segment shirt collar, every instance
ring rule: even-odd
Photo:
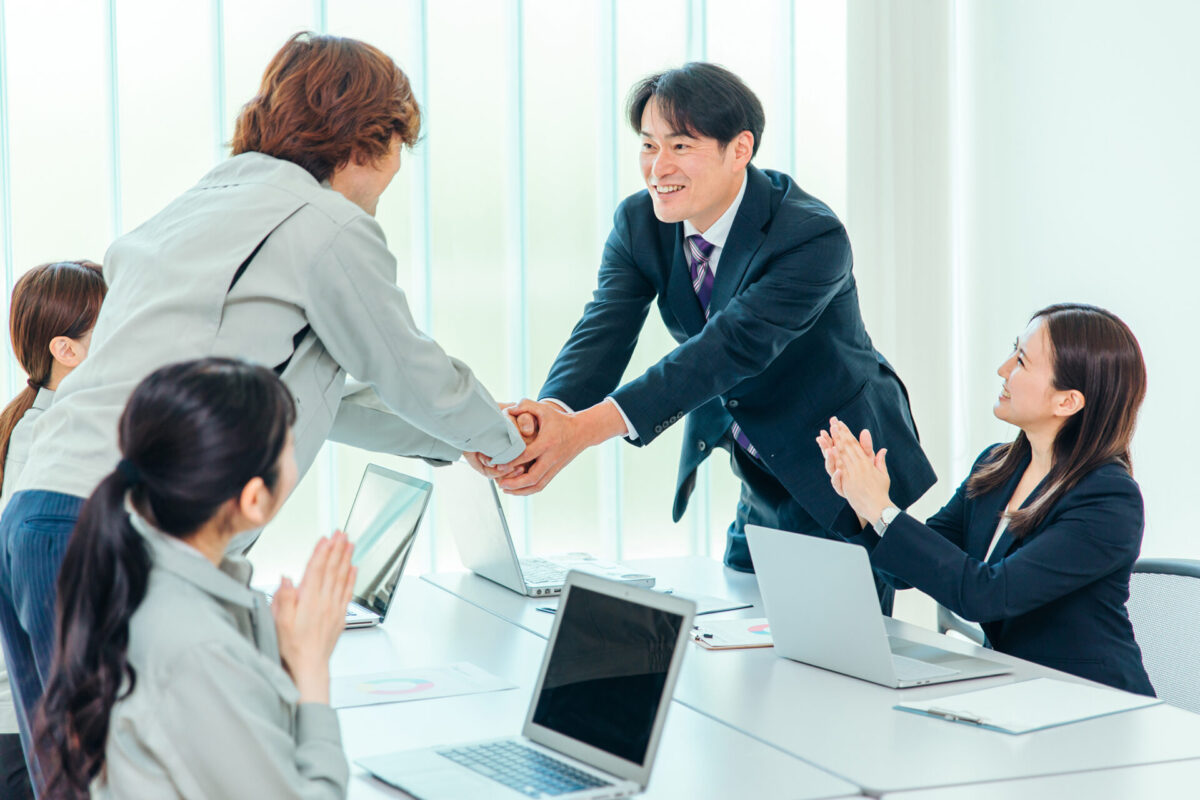
[[[248,586],[252,571],[251,565],[243,558],[236,556],[226,556],[219,569],[200,553],[185,543],[156,529],[138,513],[130,510],[129,517],[132,526],[146,541],[150,548],[155,566],[167,570],[219,600],[249,609],[255,609],[255,594]]]
[[[55,394],[53,390],[46,388],[39,388],[31,408],[44,411],[49,408]]]
[[[741,187],[735,199],[722,215],[702,234],[703,238],[717,248],[723,248],[727,239],[733,223],[744,196],[748,182],[747,173],[743,170]],[[683,231],[685,238],[700,233],[696,227],[686,219],[683,223]]]

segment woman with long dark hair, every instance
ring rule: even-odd
[[[27,376],[27,385],[0,413],[0,465],[2,484],[0,503],[6,503],[28,457],[34,423],[49,406],[60,383],[87,355],[93,328],[107,290],[99,265],[89,261],[64,261],[39,265],[25,272],[14,285],[9,312],[11,341],[15,357]],[[5,662],[0,658],[0,796],[12,800],[32,796],[23,754],[18,720]]]
[[[0,617],[9,651],[23,654],[9,665],[25,687],[17,713],[29,716],[47,677],[53,652],[54,584],[62,551],[85,499],[119,459],[114,434],[121,410],[138,381],[164,364],[213,355],[243,358],[272,367],[296,397],[296,460],[303,475],[326,440],[401,455],[453,462],[466,450],[505,465],[525,450],[521,434],[470,370],[417,328],[396,277],[396,262],[374,217],[378,201],[399,169],[401,152],[418,141],[422,117],[407,76],[386,54],[362,41],[302,33],[287,41],[266,67],[258,93],[244,106],[236,122],[231,156],[154,216],[110,245],[104,262],[110,290],[96,327],[89,358],[65,383],[36,426],[30,458],[0,525]],[[252,542],[256,531],[247,531],[230,546],[242,550]]]
[[[1132,476],[1130,445],[1148,381],[1141,350],[1131,330],[1111,312],[1084,304],[1057,304],[1036,313],[997,373],[1004,379],[993,413],[1021,430],[1013,442],[987,447],[949,503],[923,524],[895,507],[889,499],[885,449],[874,454],[866,431],[858,438],[838,419],[818,438],[834,488],[846,498],[864,524],[873,568],[891,577],[897,588],[917,587],[963,618],[981,623],[989,646],[1012,655],[1136,693],[1154,695],[1126,609],[1131,571],[1140,551],[1145,519],[1141,491]]]
[[[328,660],[342,628],[355,574],[344,534],[320,540],[299,588],[284,580],[269,610],[265,596],[248,588],[251,567],[242,557],[224,555],[235,534],[268,523],[298,479],[290,428],[296,418],[291,394],[272,371],[235,360],[212,358],[161,367],[136,387],[119,421],[120,462],[86,501],[63,561],[58,588],[57,650],[38,721],[37,751],[47,796],[119,798],[343,798],[348,776],[336,715],[328,705]]]

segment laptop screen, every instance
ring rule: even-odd
[[[386,611],[400,574],[408,556],[433,486],[427,482],[371,464],[367,467],[352,505],[344,530],[348,538],[356,546],[351,560],[358,569],[354,590],[354,601],[383,616]]]
[[[638,765],[644,765],[659,706],[671,698],[663,696],[668,673],[685,618],[679,615],[575,586],[559,610],[559,627],[532,718],[534,723]]]

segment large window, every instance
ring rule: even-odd
[[[600,250],[619,199],[642,189],[636,158],[638,140],[623,122],[622,105],[629,85],[649,72],[693,59],[716,60],[743,76],[764,102],[768,121],[757,165],[791,172],[803,186],[842,212],[845,195],[845,4],[810,0],[630,0],[566,3],[549,0],[254,0],[165,3],[148,0],[0,0],[0,181],[6,297],[20,272],[46,260],[83,257],[100,260],[111,239],[149,217],[224,157],[239,106],[252,96],[268,59],[290,34],[305,28],[361,38],[387,51],[410,76],[425,115],[423,137],[380,204],[378,216],[399,263],[398,279],[419,321],[449,352],[467,362],[499,400],[535,394],[594,286]],[[682,425],[645,449],[614,442],[583,454],[539,496],[507,504],[518,546],[543,552],[579,549],[622,557],[721,552],[738,486],[720,457],[707,467],[685,519],[676,526],[670,519]],[[294,571],[316,537],[343,522],[364,464],[372,461],[437,480],[438,471],[403,459],[328,445],[260,545],[262,556]],[[415,557],[416,570],[454,568],[458,560],[451,539],[438,533],[454,523],[453,497],[435,492],[435,502]],[[631,378],[666,353],[673,344],[653,309],[627,374]],[[5,384],[12,395],[25,376],[5,358]]]

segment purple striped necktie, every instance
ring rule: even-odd
[[[693,287],[705,316],[706,322],[709,317],[712,293],[715,277],[709,265],[715,246],[696,233],[685,238],[685,250]],[[733,422],[730,432],[737,443],[747,451],[753,458],[759,458],[759,453],[750,442],[738,424]]]

